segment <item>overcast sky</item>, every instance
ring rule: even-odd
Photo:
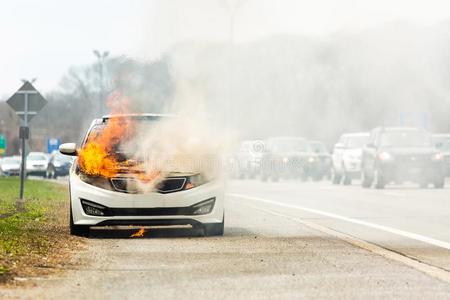
[[[79,0],[75,1],[41,0],[4,0],[0,5],[0,35],[1,41],[0,70],[0,96],[10,96],[20,85],[20,79],[37,77],[36,87],[45,93],[56,87],[60,79],[70,66],[90,63],[94,61],[93,49],[108,50],[114,55],[123,54],[142,59],[154,59],[179,40],[211,40],[228,42],[230,38],[230,8],[239,6],[235,15],[235,31],[234,40],[239,43],[277,33],[286,33],[316,35],[324,35],[339,31],[358,31],[398,20],[409,21],[427,26],[450,18],[450,1],[446,0],[308,0],[129,0]]]

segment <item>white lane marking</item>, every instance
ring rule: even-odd
[[[419,241],[450,250],[450,243],[428,237],[418,234],[381,225],[347,217],[332,213],[310,208],[297,205],[293,205],[279,202],[258,197],[250,196],[242,194],[232,193],[227,193],[228,196],[236,197],[246,199],[262,202],[288,208],[301,210],[328,217],[364,226],[384,231],[401,236]]]
[[[387,196],[391,196],[400,197],[405,196],[401,193],[395,192],[384,192],[383,194]]]
[[[341,232],[339,232],[324,226],[297,218],[262,208],[247,204],[243,204],[245,205],[264,212],[291,220],[318,231],[340,239],[350,244],[386,258],[392,260],[402,263],[426,274],[439,279],[450,284],[450,273],[447,271],[437,267],[419,261],[406,256],[365,241]]]

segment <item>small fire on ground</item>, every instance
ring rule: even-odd
[[[142,237],[144,236],[145,230],[144,228],[140,228],[137,232],[133,233],[130,237]]]

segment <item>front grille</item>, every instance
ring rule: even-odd
[[[112,185],[116,191],[126,193],[139,193],[139,181],[132,177],[116,177],[111,179]],[[164,180],[158,185],[157,190],[160,193],[170,193],[180,191],[182,191],[188,178],[184,177],[171,177]]]
[[[133,178],[123,177],[116,177],[118,178],[113,178],[112,177],[111,182],[115,190],[119,192],[130,193],[137,193],[138,191],[137,181]]]
[[[184,177],[180,177],[178,178],[168,178],[161,182],[158,187],[158,192],[163,193],[167,193],[176,192],[182,190],[184,187],[186,182],[186,178]]]
[[[403,155],[399,156],[396,156],[395,159],[397,162],[405,164],[419,165],[422,164],[427,163],[431,160],[430,155],[426,156],[422,155]]]

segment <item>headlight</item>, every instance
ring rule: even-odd
[[[435,160],[439,161],[443,159],[444,157],[442,153],[435,153],[432,157],[433,160]]]
[[[315,158],[313,157],[309,157],[308,160],[308,162],[312,163],[315,162]]]
[[[197,175],[187,176],[186,178],[186,182],[184,186],[184,190],[188,190],[196,187],[206,183],[207,181],[205,177],[200,174],[195,174]]]
[[[379,156],[378,154],[380,160],[387,161],[385,160],[390,160],[392,159],[392,155],[390,153],[386,152],[381,152],[380,154],[379,152]]]
[[[81,181],[82,181],[88,184],[104,189],[114,191],[115,189],[113,188],[109,179],[105,177],[101,176],[93,176],[85,174],[79,171],[78,175]]]

